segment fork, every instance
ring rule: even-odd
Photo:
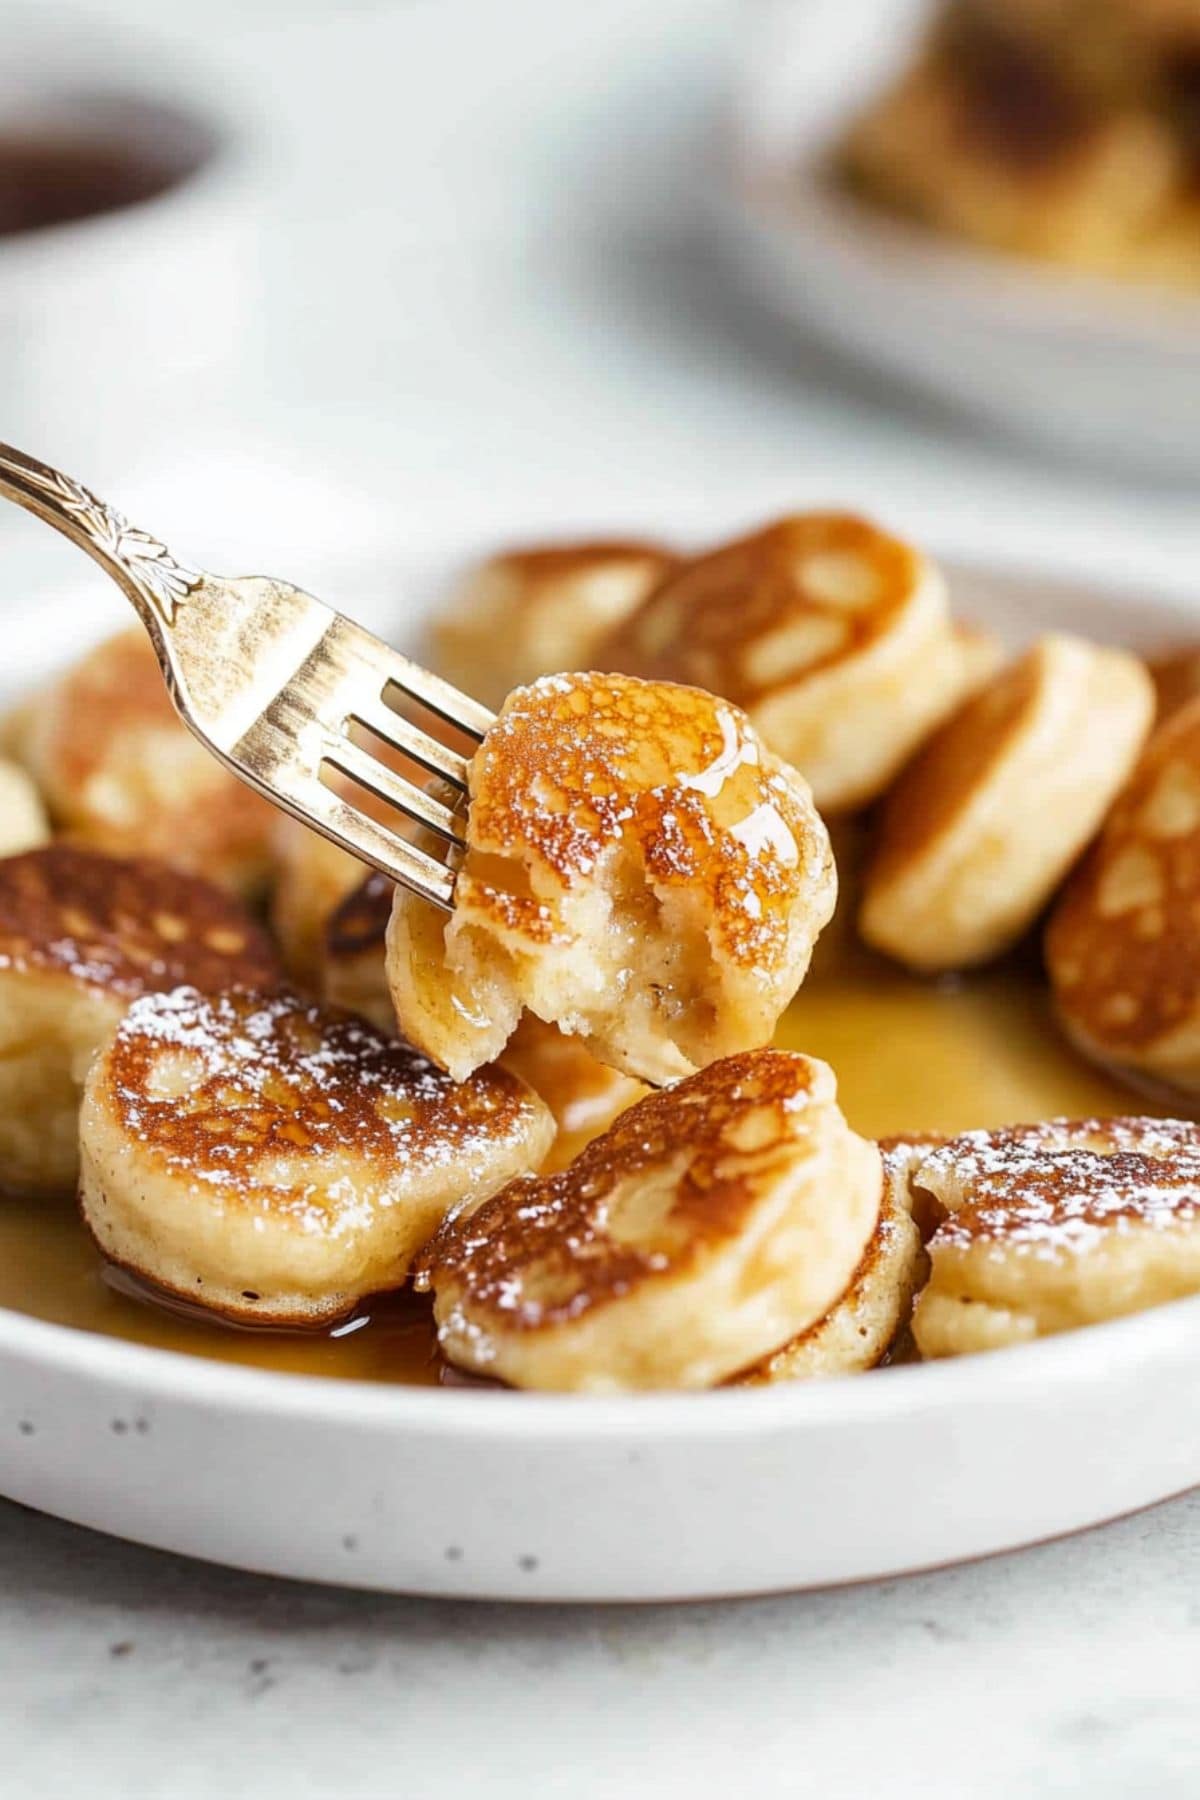
[[[241,780],[349,853],[444,909],[452,908],[456,862],[465,847],[462,825],[470,756],[402,715],[397,703],[413,703],[476,746],[494,720],[487,709],[301,589],[270,577],[218,577],[180,561],[165,547],[73,479],[7,445],[0,444],[0,493],[62,533],[91,556],[131,600],[154,645],[175,709],[192,732]],[[447,846],[445,862],[406,841],[353,804],[324,778],[330,770],[340,774],[432,832]],[[447,801],[388,766],[351,735],[357,726],[448,787]]]

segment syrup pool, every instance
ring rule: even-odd
[[[1161,1111],[1076,1057],[1055,1029],[1043,980],[1033,962],[1011,964],[937,984],[919,980],[857,951],[835,968],[810,979],[781,1024],[779,1045],[823,1057],[838,1071],[841,1103],[853,1127],[871,1136],[923,1129],[944,1132],[1056,1116]],[[113,1287],[70,1204],[0,1201],[0,1305],[40,1319],[155,1347],[263,1369],[347,1379],[437,1385],[448,1377],[436,1351],[428,1301],[406,1293],[365,1304],[360,1316],[328,1334],[236,1330],[182,1315]]]

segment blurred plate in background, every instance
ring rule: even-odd
[[[976,416],[1090,458],[1182,474],[1200,472],[1200,297],[1083,276],[971,247],[877,212],[838,190],[827,176],[828,155],[849,120],[910,53],[929,7],[917,0],[770,0],[753,13],[715,200],[717,222],[738,274],[775,312],[826,338],[843,352]]]

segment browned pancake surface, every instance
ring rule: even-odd
[[[270,987],[280,979],[279,961],[271,941],[236,901],[209,883],[148,859],[123,859],[60,843],[0,861],[0,969],[53,972],[125,997],[186,984],[209,991],[237,985]]]
[[[828,1070],[801,1057],[768,1049],[730,1058],[637,1103],[559,1175],[515,1181],[466,1219],[450,1225],[433,1241],[416,1265],[418,1287],[452,1283],[469,1295],[471,1318],[525,1331],[561,1325],[651,1279],[685,1273],[713,1249],[736,1238],[798,1148],[809,1103],[832,1103],[835,1088]]]

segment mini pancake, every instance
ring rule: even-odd
[[[853,1276],[880,1213],[881,1168],[877,1148],[851,1132],[836,1104],[836,1081],[827,1065],[802,1056],[765,1049],[729,1059],[634,1105],[560,1174],[517,1182],[437,1236],[418,1262],[414,1278],[419,1288],[432,1288],[441,1349],[455,1365],[521,1387],[599,1393],[713,1386],[789,1340],[823,1315]]]
[[[1032,924],[1095,831],[1133,766],[1152,718],[1153,694],[1149,676],[1136,657],[1063,635],[1047,635],[963,706],[923,749],[886,799],[877,851],[866,872],[859,927],[867,942],[919,972],[933,972],[978,964],[1002,954]]]
[[[78,1168],[77,1119],[83,1080],[97,1048],[111,1033],[132,1000],[143,993],[188,983],[205,989],[274,984],[280,973],[271,942],[231,897],[207,883],[150,860],[116,859],[88,849],[58,844],[0,861],[0,1190],[57,1194],[73,1188]]]
[[[1046,935],[1046,957],[1059,1020],[1072,1041],[1089,1056],[1119,1072],[1190,1093],[1200,1090],[1200,725],[1200,699],[1187,704],[1154,733],[1128,785],[1108,817],[1100,837],[1065,890],[1051,916]]]
[[[821,812],[841,812],[863,805],[883,791],[924,737],[955,707],[978,668],[979,649],[952,629],[944,583],[938,570],[910,546],[858,517],[836,512],[792,516],[681,565],[596,651],[597,664],[657,680],[684,682],[713,690],[743,709],[774,752],[805,774]]]
[[[467,841],[451,917],[398,889],[388,933],[388,975],[401,1033],[459,1078],[501,1054],[524,1009],[584,1040],[593,1055],[654,1085],[771,1038],[777,1019],[804,977],[814,941],[834,909],[836,879],[826,833],[803,780],[765,749],[742,713],[700,691],[616,676],[550,676],[511,695],[471,764]]]
[[[189,732],[174,712],[159,665],[144,631],[138,626],[101,643],[32,702],[22,717],[17,753],[40,789],[56,830],[83,844],[116,855],[152,856],[241,893],[257,893],[265,884],[269,863],[267,843],[274,808],[229,773]]]
[[[156,1288],[239,1321],[309,1327],[342,1318],[366,1295],[400,1285],[414,1253],[453,1210],[477,1203],[545,1154],[554,1124],[539,1100],[507,1071],[489,1070],[458,1087],[421,1057],[355,1016],[290,994],[229,993],[207,998],[189,988],[135,1001],[89,1074],[80,1121],[83,1218],[105,1257]]]
[[[382,1030],[395,1034],[396,1021],[387,979],[385,962],[387,929],[395,891],[393,882],[374,870],[356,885],[329,916],[323,936],[321,991],[328,1002],[359,1012]]]
[[[448,679],[489,706],[498,708],[509,692],[546,674],[594,666],[596,646],[613,627],[639,604],[676,563],[674,555],[655,543],[604,540],[586,543],[517,549],[491,557],[473,569],[433,623],[430,646],[431,664]]]
[[[27,773],[15,763],[0,758],[0,857],[12,856],[37,847],[47,842],[50,834],[47,818],[36,788]]]
[[[862,1372],[880,1365],[909,1320],[914,1294],[928,1267],[914,1216],[907,1172],[913,1146],[907,1142],[890,1148],[882,1142],[883,1186],[879,1217],[846,1290],[821,1318],[740,1378],[739,1385],[755,1386]]]
[[[1063,1121],[966,1133],[921,1157],[908,1179],[931,1196],[944,1215],[929,1244],[931,1277],[916,1301],[912,1329],[921,1355],[934,1358],[1004,1347],[1131,1313],[1200,1291],[1200,1127],[1191,1122],[1136,1118]]]

